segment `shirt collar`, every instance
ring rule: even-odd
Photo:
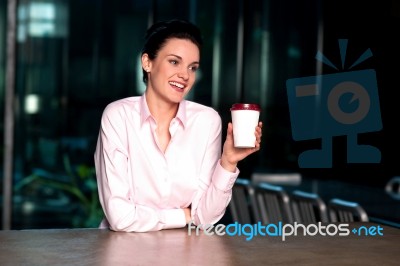
[[[150,117],[151,117],[151,114],[148,107],[145,94],[144,93],[141,97],[140,102],[140,118],[141,126],[143,125],[146,120]]]
[[[141,97],[140,102],[140,117],[141,125],[143,125],[148,118],[152,116],[149,110],[147,103],[145,94],[144,93]],[[184,128],[186,125],[186,100],[182,100],[179,105],[178,110],[176,116],[176,118],[180,121]]]
[[[185,129],[186,123],[186,100],[182,100],[179,105],[178,110],[176,116],[177,120],[178,118]]]

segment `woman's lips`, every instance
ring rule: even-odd
[[[171,81],[173,82],[169,82],[170,86],[175,90],[179,92],[183,92],[186,86],[184,84],[177,82]]]

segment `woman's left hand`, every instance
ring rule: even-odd
[[[257,127],[255,129],[256,142],[254,148],[235,148],[233,138],[233,127],[231,122],[228,124],[227,135],[223,148],[223,152],[221,158],[221,166],[227,170],[233,172],[235,171],[238,162],[242,160],[251,154],[259,150],[261,141],[262,131],[262,122],[259,122]]]

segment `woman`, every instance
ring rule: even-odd
[[[106,216],[100,227],[108,227],[114,231],[142,232],[183,227],[192,221],[197,225],[214,224],[221,219],[231,198],[232,187],[239,173],[237,163],[260,148],[261,124],[255,129],[256,141],[255,148],[238,149],[233,146],[232,124],[228,124],[227,135],[221,156],[221,118],[214,109],[184,99],[194,84],[197,70],[199,66],[202,40],[199,29],[189,22],[177,20],[156,23],[148,29],[141,59],[146,90],[142,96],[130,97],[113,102],[105,108],[101,121],[101,126],[95,154],[95,163],[100,201]]]

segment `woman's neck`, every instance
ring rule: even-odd
[[[149,110],[151,114],[157,122],[157,124],[165,124],[169,125],[169,124],[174,117],[175,117],[179,107],[179,103],[174,103],[168,102],[162,98],[158,97],[148,90],[147,89],[145,93],[146,95],[146,100]]]

